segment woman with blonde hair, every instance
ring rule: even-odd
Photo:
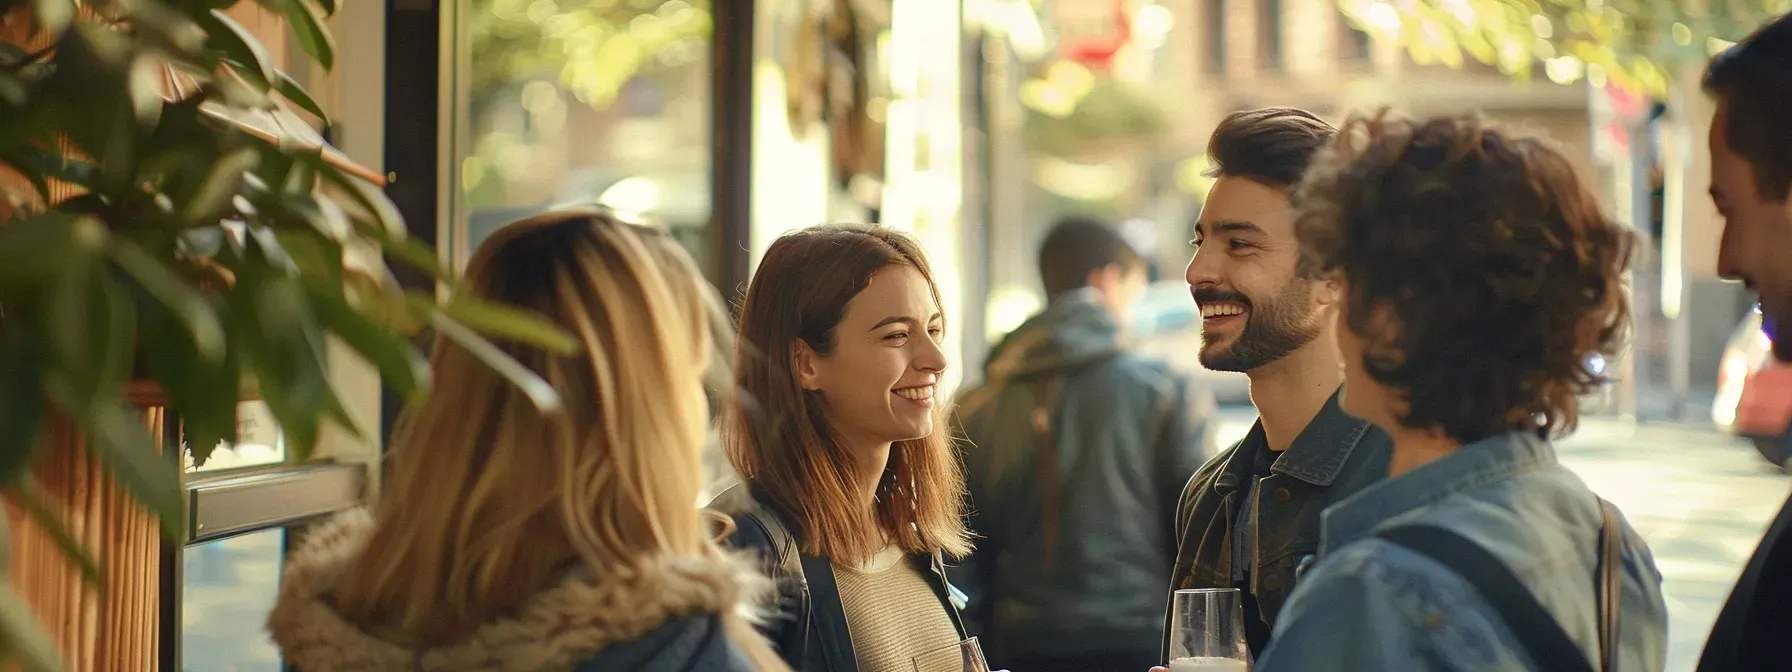
[[[564,410],[543,414],[525,395],[460,346],[438,337],[431,359],[435,382],[427,399],[410,409],[394,434],[379,505],[338,517],[318,529],[289,559],[281,594],[267,625],[288,660],[301,670],[642,670],[678,672],[786,669],[747,620],[747,610],[767,585],[748,562],[718,548],[696,503],[702,488],[700,451],[708,423],[703,375],[718,345],[719,303],[684,252],[665,234],[596,213],[560,211],[513,223],[490,237],[472,257],[465,281],[479,297],[545,316],[579,340],[580,352],[567,357],[512,342],[500,346],[555,387]]]
[[[730,458],[745,483],[721,494],[711,506],[733,518],[737,529],[730,542],[761,551],[780,588],[780,613],[770,622],[770,638],[793,669],[838,672],[960,672],[964,626],[943,571],[944,555],[963,556],[971,545],[962,519],[964,488],[959,466],[948,445],[942,405],[935,393],[948,361],[942,347],[945,325],[939,293],[926,260],[916,242],[891,229],[874,226],[825,226],[790,233],[772,243],[748,289],[741,311],[735,378],[740,400],[724,415],[723,436]]]

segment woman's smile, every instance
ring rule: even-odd
[[[924,408],[930,408],[934,405],[933,399],[935,388],[933,382],[922,385],[892,389],[893,394],[901,398]]]

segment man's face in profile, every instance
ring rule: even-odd
[[[1723,277],[1742,281],[1758,294],[1764,316],[1770,323],[1781,326],[1792,324],[1792,189],[1788,193],[1763,195],[1753,166],[1732,147],[1724,131],[1728,117],[1728,102],[1720,102],[1709,136],[1712,170],[1711,195],[1725,222],[1719,253],[1718,270]],[[1782,331],[1774,341],[1775,356],[1782,361],[1792,360],[1792,336]]]
[[[1203,344],[1198,356],[1203,366],[1216,371],[1248,372],[1278,360],[1319,337],[1329,316],[1324,314],[1313,295],[1319,280],[1298,277],[1299,243],[1293,232],[1293,211],[1284,189],[1245,178],[1221,177],[1211,189],[1196,226],[1196,252],[1185,274],[1203,317]]]

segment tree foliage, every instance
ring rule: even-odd
[[[471,88],[477,95],[530,76],[557,76],[561,85],[582,101],[600,107],[614,99],[625,83],[669,54],[707,49],[712,26],[707,0],[617,0],[610,2],[588,2],[580,0],[472,0],[470,16],[470,47],[477,60],[472,64]]]
[[[1540,62],[1551,80],[1566,83],[1585,77],[1595,85],[1611,84],[1656,95],[1664,93],[1681,65],[1703,62],[1717,51],[1742,38],[1770,17],[1792,11],[1792,0],[1339,0],[1342,10],[1358,28],[1395,39],[1420,63],[1441,63],[1457,68],[1466,57],[1496,66],[1517,77],[1530,77]]]

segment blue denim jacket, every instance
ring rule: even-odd
[[[1445,457],[1369,487],[1325,510],[1320,555],[1301,577],[1276,627],[1274,640],[1256,668],[1259,672],[1301,671],[1541,670],[1489,605],[1463,578],[1431,559],[1372,536],[1383,527],[1412,523],[1443,526],[1485,547],[1525,583],[1592,660],[1597,660],[1595,569],[1601,514],[1595,496],[1576,475],[1558,463],[1551,443],[1532,434],[1512,433],[1467,445]],[[1624,672],[1653,672],[1663,669],[1666,645],[1666,611],[1660,588],[1661,579],[1647,545],[1624,523],[1620,669]]]

